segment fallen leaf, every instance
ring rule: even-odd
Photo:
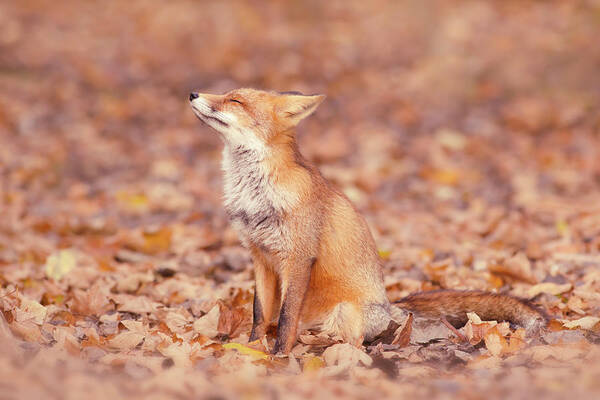
[[[378,251],[379,257],[383,260],[389,260],[391,253],[391,251],[389,250],[379,249]]]
[[[468,320],[466,325],[462,328],[466,337],[472,345],[476,345],[483,340],[488,331],[495,327],[498,323],[495,321],[482,321],[480,317],[475,313],[471,312],[467,314]]]
[[[340,344],[335,344],[327,348],[323,354],[323,359],[327,366],[337,366],[346,369],[357,365],[361,363],[366,366],[369,366],[373,363],[372,358],[360,349],[348,343],[338,343]]]
[[[412,332],[413,315],[414,314],[410,313],[407,319],[403,328],[397,335],[392,342],[392,344],[398,344],[400,348],[405,347],[409,345]]]
[[[495,274],[514,280],[521,281],[533,284],[537,282],[533,275],[531,267],[531,263],[525,254],[520,252],[508,259],[506,259],[502,264],[488,266],[489,271]]]
[[[243,307],[234,307],[228,306],[222,302],[219,302],[219,319],[218,323],[217,328],[220,334],[224,334],[228,337],[235,337],[236,332],[240,326],[244,319],[245,313]]]
[[[586,316],[575,320],[568,321],[563,319],[563,326],[569,329],[574,329],[578,328],[588,330],[592,330],[600,321],[600,317]]]
[[[145,334],[147,333],[147,330],[142,321],[138,321],[130,319],[126,319],[119,322],[123,325],[124,327],[130,331],[138,333]]]
[[[254,360],[264,360],[268,359],[268,355],[262,351],[251,348],[238,343],[231,342],[233,343],[227,343],[223,345],[223,348],[227,350],[236,350],[238,353],[249,356]]]
[[[163,252],[168,251],[171,245],[172,234],[172,230],[166,226],[162,228],[151,232],[144,232],[143,235],[144,240],[144,244],[141,250],[145,253],[150,254],[154,254]]]
[[[23,298],[21,301],[21,310],[38,325],[42,325],[47,315],[47,308],[42,305],[36,301],[31,299]],[[23,317],[17,314],[17,320],[21,323]]]
[[[134,193],[129,191],[123,190],[117,191],[115,195],[117,202],[124,210],[133,213],[140,214],[149,211],[150,207],[149,201],[148,197],[144,194],[140,193]]]
[[[192,346],[188,343],[174,343],[166,347],[158,347],[159,352],[164,356],[169,358],[173,360],[174,364],[179,367],[187,367],[191,366],[192,362],[190,357],[192,350]]]
[[[508,343],[504,337],[500,333],[497,326],[494,326],[486,332],[483,338],[487,349],[493,356],[499,356],[504,353],[508,350]]]
[[[147,313],[152,313],[157,311],[162,305],[162,304],[153,301],[146,296],[142,296],[140,295],[136,296],[124,294],[118,294],[110,296],[117,304],[117,310],[123,312],[129,312],[138,314]]]
[[[558,295],[570,291],[573,287],[571,283],[559,284],[548,282],[544,283],[541,283],[533,286],[529,289],[527,293],[530,298],[534,297],[541,293],[547,293],[553,295]]]
[[[39,325],[32,321],[33,320],[28,320],[20,322],[15,320],[9,325],[10,329],[16,336],[21,338],[26,341],[32,342],[36,342],[40,341],[42,337]]]
[[[76,256],[74,251],[70,249],[64,249],[56,252],[50,255],[47,259],[45,265],[45,270],[46,276],[57,281],[70,272],[76,265]]]
[[[205,315],[198,319],[193,323],[193,330],[197,333],[205,336],[209,338],[215,338],[219,333],[218,327],[220,316],[220,308],[218,304],[213,306],[209,312]]]
[[[145,335],[137,332],[130,331],[126,331],[118,334],[107,342],[109,348],[117,350],[127,350],[135,348],[139,344],[141,343]]]
[[[185,329],[188,324],[188,319],[179,313],[175,312],[168,312],[165,318],[165,322],[171,332],[176,333],[184,333]]]
[[[113,308],[113,306],[110,302],[108,296],[108,288],[101,284],[97,283],[87,290],[74,290],[72,299],[68,303],[72,312],[82,314],[102,315],[107,311]]]
[[[300,343],[315,346],[329,346],[339,342],[340,338],[332,338],[327,334],[322,332],[317,334],[300,334],[298,339]]]
[[[325,364],[325,363],[321,358],[316,356],[311,356],[313,357],[310,357],[304,362],[303,367],[303,372],[312,372],[317,371],[322,368]]]

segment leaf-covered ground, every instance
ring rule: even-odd
[[[600,260],[600,3],[596,1],[331,1],[279,2],[37,1],[0,1],[0,372],[0,398],[329,398],[333,397],[382,398],[597,398],[600,394]],[[220,92],[241,86],[328,94],[328,100],[298,129],[302,151],[319,165],[325,176],[344,190],[368,220],[384,260],[387,290],[392,301],[414,291],[444,288],[495,290],[532,299],[554,316],[548,330],[531,338],[515,327],[478,320],[475,314],[461,332],[411,319],[390,330],[382,342],[360,350],[305,331],[291,357],[271,359],[264,353],[274,339],[248,345],[253,279],[251,260],[229,227],[221,205],[220,144],[216,135],[195,119],[186,100],[190,89]]]

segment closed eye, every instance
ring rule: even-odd
[[[236,99],[232,99],[234,98],[228,100],[231,102],[234,102],[240,104],[240,105],[244,104],[240,101]]]

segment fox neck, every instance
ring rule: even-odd
[[[297,180],[295,176],[302,167],[298,160],[297,146],[293,135],[280,135],[266,144],[263,149],[249,148],[241,145],[235,146],[226,143],[223,153],[222,167],[224,174],[224,197],[225,209],[238,230],[245,230],[247,236],[253,229],[268,227],[268,222],[276,223],[279,218],[287,212],[292,210],[299,201],[300,193],[293,188],[286,186],[286,182]]]

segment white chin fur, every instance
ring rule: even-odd
[[[226,144],[230,146],[238,146],[263,152],[265,148],[263,142],[250,130],[240,127],[236,116],[230,113],[218,111],[213,111],[210,106],[204,98],[198,97],[190,102],[194,112],[201,120],[221,134]]]
[[[198,97],[190,102],[194,113],[203,121],[216,130],[225,135],[237,121],[237,119],[233,114],[217,111],[213,111],[204,98]]]

